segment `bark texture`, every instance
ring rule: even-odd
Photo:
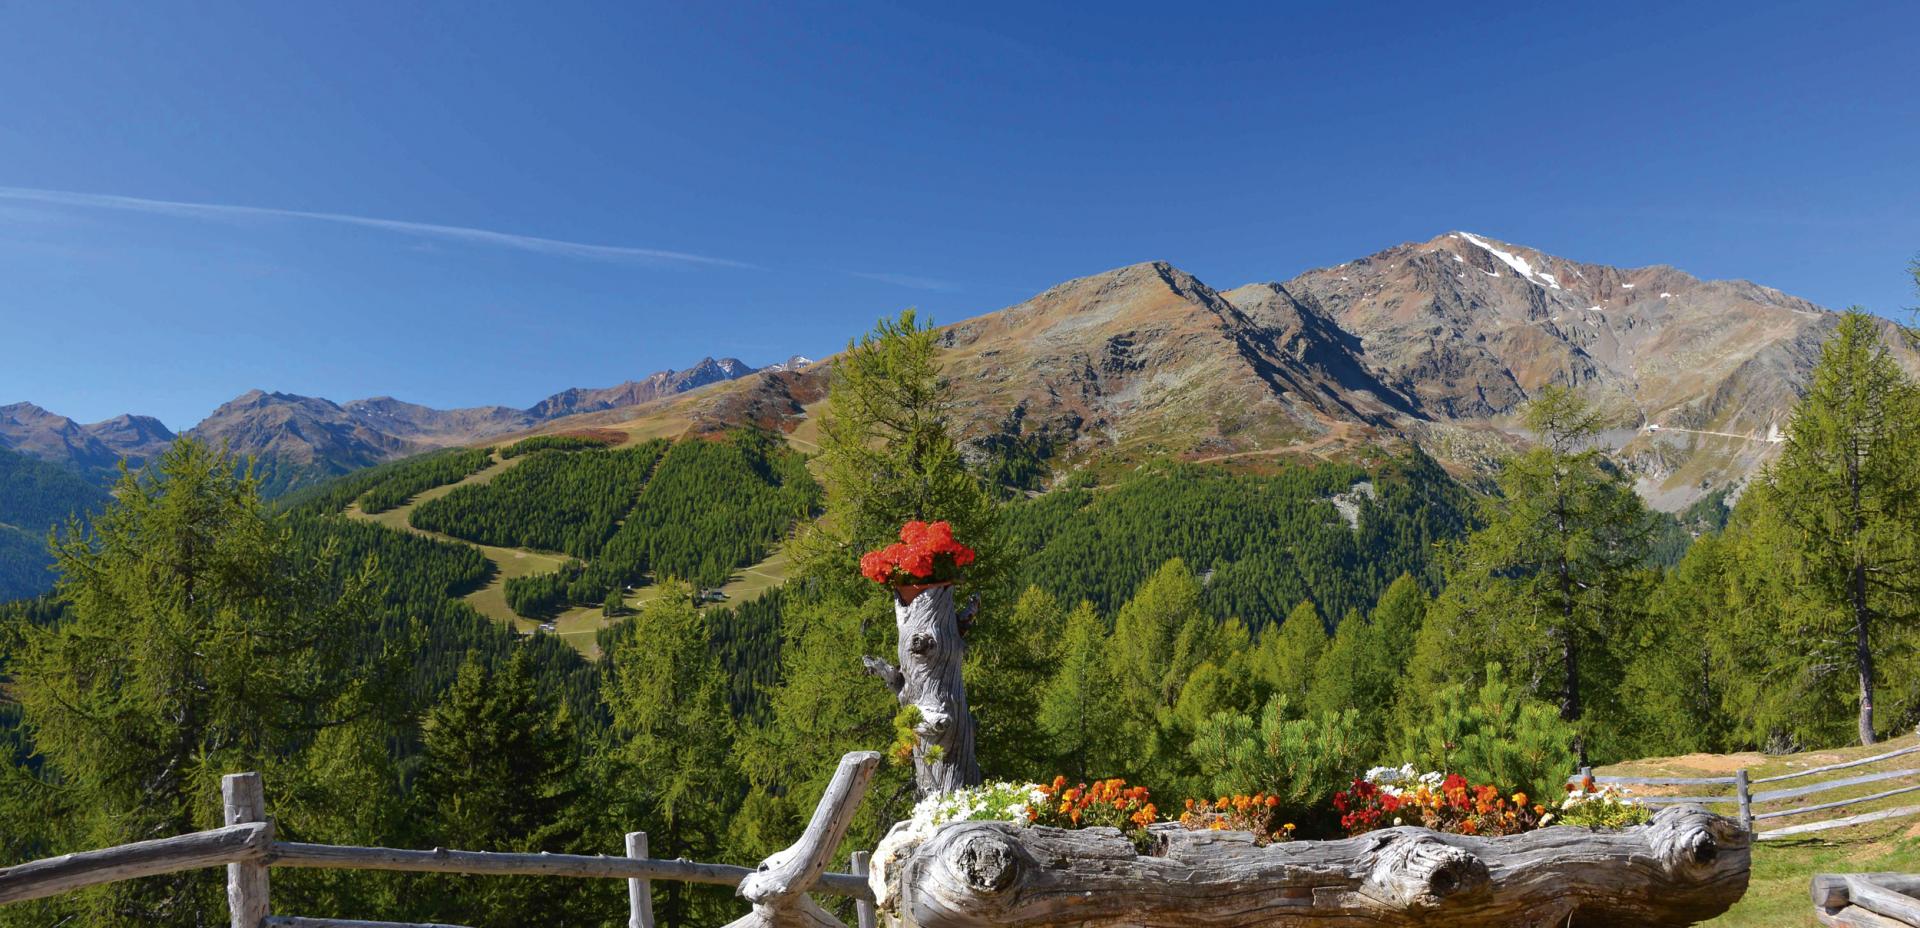
[[[952,585],[940,585],[918,591],[910,600],[895,602],[899,666],[868,657],[868,671],[886,681],[903,707],[914,706],[920,715],[915,729],[919,739],[913,753],[916,790],[923,797],[979,784],[981,780],[975,752],[975,724],[969,710],[962,674],[964,643],[957,619]]]
[[[1154,826],[1157,848],[1145,856],[1113,829],[1062,830],[971,821],[942,828],[890,871],[886,907],[893,924],[925,928],[1064,926],[1087,928],[1210,926],[1217,928],[1506,928],[1660,928],[1690,925],[1722,913],[1745,893],[1749,868],[1748,835],[1735,823],[1690,805],[1665,808],[1649,824],[1609,834],[1565,826],[1494,840],[1399,827],[1339,841],[1310,841],[1254,846],[1251,835]]]

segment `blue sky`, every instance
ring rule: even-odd
[[[224,400],[253,387],[347,399],[384,393],[434,405],[527,404],[567,386],[609,384],[714,354],[760,363],[833,351],[879,316],[913,304],[947,322],[1004,306],[1062,280],[1146,259],[1167,259],[1219,287],[1279,278],[1459,227],[1585,261],[1674,264],[1703,276],[1752,278],[1832,306],[1861,303],[1891,315],[1916,301],[1903,266],[1920,248],[1920,3],[1413,4],[1261,3],[1190,10],[1164,4],[336,4],[0,3],[0,404],[28,399],[86,422],[131,410],[186,428]]]

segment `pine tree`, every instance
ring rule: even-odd
[[[1920,515],[1920,392],[1899,366],[1879,333],[1880,323],[1857,308],[1843,315],[1834,334],[1823,345],[1810,388],[1792,413],[1782,454],[1761,483],[1761,492],[1787,523],[1794,558],[1807,583],[1838,610],[1844,624],[1833,631],[1847,640],[1857,678],[1858,737],[1863,745],[1876,742],[1876,651],[1912,637],[1920,621],[1920,551],[1914,531]]]
[[[271,784],[281,764],[307,746],[315,732],[352,716],[360,687],[350,677],[352,651],[364,637],[370,606],[359,584],[342,591],[330,581],[334,555],[323,551],[318,562],[301,556],[287,529],[262,507],[254,480],[223,454],[183,437],[141,474],[123,472],[112,504],[87,527],[74,522],[53,548],[62,576],[57,593],[67,606],[63,622],[23,627],[13,686],[31,737],[84,820],[76,830],[84,846],[97,847],[171,836],[219,824],[219,776],[232,771],[260,770]],[[216,878],[189,874],[121,884],[85,897],[86,924],[199,924],[226,920]]]
[[[1539,797],[1555,796],[1577,766],[1571,747],[1576,732],[1550,704],[1527,697],[1507,681],[1503,668],[1498,663],[1486,666],[1480,687],[1454,684],[1437,697],[1435,713],[1410,719],[1403,733],[1403,758],[1421,768],[1461,774],[1476,784],[1485,783]]]
[[[581,852],[590,824],[582,820],[584,788],[570,720],[541,701],[532,677],[527,652],[521,648],[496,669],[474,658],[463,665],[453,686],[428,715],[424,723],[422,755],[414,799],[426,843],[465,849],[524,852]],[[423,895],[421,916],[463,924],[498,928],[583,919],[591,909],[592,888],[579,881],[436,877],[434,891]]]

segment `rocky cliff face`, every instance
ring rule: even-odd
[[[1021,304],[951,326],[943,336],[963,430],[975,435],[1010,430],[1058,447],[1139,457],[1165,453],[1230,453],[1310,442],[1349,426],[1385,427],[1409,402],[1353,361],[1348,344],[1323,320],[1311,317],[1279,290],[1249,295],[1245,309],[1190,275],[1163,262],[1151,262],[1063,283]]]

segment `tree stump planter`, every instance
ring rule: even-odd
[[[884,680],[903,707],[912,707],[919,712],[915,732],[919,739],[913,750],[916,791],[922,797],[980,784],[981,777],[975,756],[975,727],[961,674],[965,648],[955,607],[953,584],[942,583],[896,586],[895,610],[898,639],[898,666],[874,657],[864,658],[867,672]]]
[[[1209,926],[1216,928],[1412,928],[1661,928],[1694,924],[1724,912],[1745,893],[1749,872],[1749,835],[1735,823],[1694,805],[1662,809],[1650,823],[1613,833],[1561,826],[1492,840],[1399,826],[1343,840],[1284,842],[1259,848],[1249,834],[1155,825],[1153,851],[1143,855],[1115,829],[1066,830],[991,822],[962,822],[941,827],[920,844],[875,862],[876,889],[891,924],[918,928],[1074,926],[1078,928]]]

